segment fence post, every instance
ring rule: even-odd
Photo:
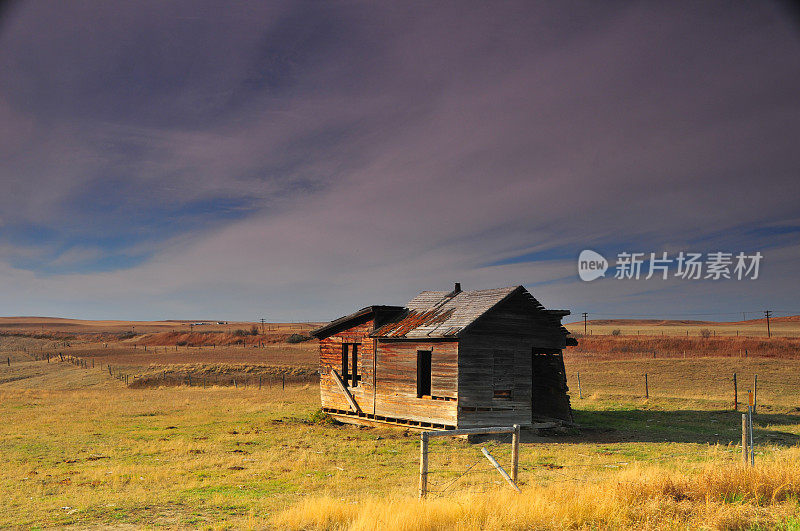
[[[747,466],[748,462],[748,415],[744,413],[742,415],[742,459],[745,466]]]
[[[512,436],[512,475],[511,473],[512,480],[515,484],[517,482],[518,474],[519,450],[519,446],[521,431],[519,424],[513,424],[514,432]]]
[[[261,390],[262,386],[262,377],[260,374],[259,379],[259,385],[258,389]]]
[[[645,373],[645,384],[646,398],[649,399],[649,392],[648,375],[649,374]]]
[[[282,389],[285,390],[285,374],[282,374]]]
[[[420,438],[420,467],[419,490],[419,498],[424,499],[427,495],[428,465],[428,433],[422,432]]]
[[[738,396],[737,379],[737,375],[734,371],[733,376],[734,398],[734,411],[738,410]]]

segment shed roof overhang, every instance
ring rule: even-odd
[[[374,318],[376,322],[376,326],[380,326],[379,322],[405,310],[405,307],[380,305],[373,305],[361,309],[351,314],[344,316],[310,332],[311,335],[319,339],[325,338],[356,325],[361,322]]]

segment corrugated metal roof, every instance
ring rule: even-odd
[[[493,307],[517,290],[527,291],[521,285],[503,288],[457,292],[429,291],[422,292],[407,304],[407,311],[375,330],[372,337],[419,338],[442,338],[455,336]],[[536,301],[538,308],[542,306]]]
[[[522,286],[512,286],[503,288],[468,291],[425,291],[413,298],[405,307],[389,306],[370,306],[344,317],[338,319],[310,333],[319,338],[330,336],[340,330],[352,326],[353,322],[364,319],[374,318],[377,327],[370,336],[377,337],[414,339],[437,338],[452,338],[458,335],[488,311],[514,293],[518,293],[529,300],[553,326],[559,328],[566,338],[569,333],[560,323],[562,317],[570,312],[566,310],[547,310]]]

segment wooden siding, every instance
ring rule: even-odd
[[[320,387],[322,407],[347,411],[351,409],[349,403],[330,374],[330,370],[334,369],[341,375],[342,343],[358,344],[358,369],[361,379],[357,387],[349,387],[351,394],[363,412],[373,412],[373,374],[373,361],[375,340],[368,336],[374,326],[371,319],[355,325],[334,335],[320,340]]]
[[[553,321],[534,307],[521,293],[511,297],[485,314],[462,334],[459,346],[459,402],[458,427],[471,427],[513,424],[530,425],[537,391],[533,383],[543,381],[546,377],[534,378],[533,369],[533,349],[552,350],[564,349],[565,339],[558,326],[554,326]],[[553,416],[563,412],[563,407],[549,413],[544,402],[536,413]],[[495,391],[501,392],[511,390],[511,397],[495,397]],[[553,400],[552,393],[547,390],[547,401]],[[564,393],[568,411],[569,405],[564,384]],[[563,362],[559,356],[563,370]]]
[[[320,340],[320,390],[322,407],[342,411],[352,411],[347,400],[329,373],[332,368],[341,374],[342,343],[359,343],[359,372],[361,379],[358,386],[348,388],[363,413],[376,417],[410,420],[452,426],[456,425],[457,408],[456,404],[458,379],[457,343],[453,341],[398,341],[376,340],[369,337],[373,327],[373,322],[370,318],[332,336]],[[444,399],[418,398],[416,393],[417,350],[432,350],[431,373],[432,395]],[[374,359],[376,346],[379,351]]]
[[[529,425],[531,421],[531,396],[532,390],[531,351],[529,346],[516,337],[488,336],[469,334],[461,339],[459,346],[459,400],[458,427],[471,427],[514,424]],[[494,391],[511,391],[509,398],[495,398]]]
[[[412,341],[379,339],[377,346],[377,382],[375,406],[375,414],[384,417],[411,419],[417,421],[456,425],[458,387],[458,346],[456,341]],[[417,350],[431,350],[431,395],[452,400],[436,400],[432,398],[418,398],[416,393],[417,357]]]
[[[525,296],[520,293],[509,298],[485,314],[466,330],[462,337],[467,334],[472,335],[487,335],[509,337],[516,337],[528,344],[537,348],[546,349],[563,349],[566,345],[566,340],[559,325],[555,325],[551,317],[535,308]]]

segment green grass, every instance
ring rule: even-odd
[[[399,428],[364,428],[326,423],[318,414],[318,389],[314,386],[289,386],[286,391],[220,388],[127,389],[117,381],[65,364],[52,364],[35,380],[40,388],[21,388],[18,381],[0,387],[0,490],[4,496],[0,527],[107,526],[240,527],[269,525],[274,515],[312,496],[352,497],[417,494],[419,435]],[[687,473],[712,462],[722,465],[738,463],[741,418],[722,394],[703,383],[728,360],[689,360],[695,365],[671,367],[680,375],[678,379],[661,360],[618,363],[612,362],[567,364],[571,375],[578,365],[590,398],[572,398],[576,421],[586,428],[579,433],[524,438],[520,460],[520,481],[526,487],[609,478],[635,465],[651,463]],[[794,409],[798,396],[793,365],[773,360],[773,365],[759,365],[765,388],[755,432],[760,460],[800,443],[800,413]],[[470,444],[460,439],[436,439],[430,446],[431,490],[441,489],[472,465],[472,471],[447,490],[456,496],[465,488],[503,488],[503,481],[479,453],[484,445],[504,464],[510,462],[509,444]],[[649,401],[626,391],[618,371],[636,373],[646,370],[656,376]],[[782,373],[787,385],[778,390]],[[786,530],[798,521],[787,519]]]

